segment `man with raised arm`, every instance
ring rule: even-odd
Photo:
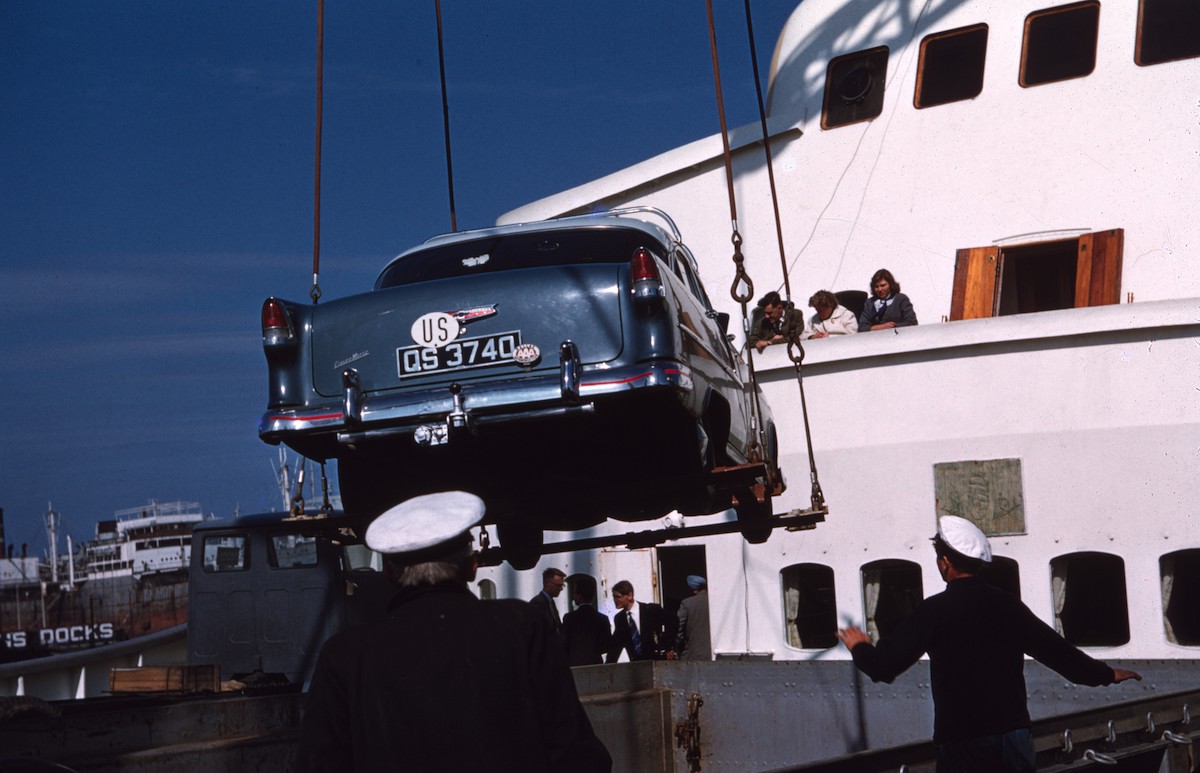
[[[854,626],[838,631],[838,636],[852,654],[856,666],[873,680],[890,683],[928,652],[935,714],[934,733],[938,773],[1036,770],[1024,676],[1024,655],[1029,655],[1075,683],[1099,687],[1142,677],[1134,672],[1111,667],[1083,653],[1039,619],[1015,596],[988,584],[976,575],[992,558],[990,543],[981,530],[968,520],[954,516],[941,517],[937,535],[933,538],[938,570],[947,585],[946,590],[923,601],[896,629],[873,646],[868,635]]]

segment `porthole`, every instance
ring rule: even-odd
[[[881,114],[883,105],[888,57],[888,47],[879,47],[834,58],[828,65],[825,86],[821,128],[828,129],[869,120]]]

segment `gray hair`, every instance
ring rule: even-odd
[[[469,541],[450,555],[441,556],[436,560],[428,560],[417,563],[406,561],[404,555],[384,555],[393,576],[395,584],[399,587],[405,588],[436,584],[449,581],[466,582],[474,559],[473,544]]]

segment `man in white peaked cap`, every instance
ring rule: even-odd
[[[612,761],[582,709],[564,653],[541,612],[520,599],[481,601],[467,589],[477,567],[469,530],[484,517],[483,501],[467,492],[444,492],[409,499],[378,517],[366,531],[366,545],[385,555],[385,570],[398,587],[383,620],[331,636],[322,649],[306,700],[296,771],[575,771],[609,773]]]
[[[939,573],[948,585],[943,592],[927,598],[890,634],[873,646],[867,634],[852,626],[838,632],[839,638],[851,652],[856,666],[874,681],[891,682],[928,652],[935,714],[934,733],[938,773],[1036,770],[1024,676],[1025,653],[1077,684],[1096,686],[1142,678],[1135,672],[1110,667],[1080,651],[1035,616],[1017,597],[991,586],[976,575],[992,558],[991,547],[984,533],[970,521],[956,516],[943,516],[933,539]]]

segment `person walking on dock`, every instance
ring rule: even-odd
[[[1036,770],[1024,674],[1025,653],[1077,684],[1100,686],[1141,678],[1136,672],[1111,667],[1081,652],[1039,619],[1016,597],[985,582],[976,575],[992,558],[990,544],[981,530],[968,520],[954,516],[941,517],[934,543],[938,570],[947,584],[946,590],[922,601],[910,615],[876,645],[856,626],[840,630],[837,635],[851,653],[856,666],[873,680],[890,683],[928,652],[934,705],[934,736],[938,773],[974,773]]]
[[[321,650],[305,705],[295,771],[517,771],[610,773],[612,762],[583,709],[562,649],[542,611],[519,599],[481,601],[467,589],[477,567],[469,530],[484,517],[483,501],[467,492],[444,492],[409,499],[378,517],[366,531],[366,545],[385,555],[386,570],[398,588],[384,620],[332,636]]]

